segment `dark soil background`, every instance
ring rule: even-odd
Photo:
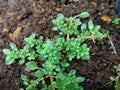
[[[114,0],[100,0],[102,1],[96,11],[96,1],[94,0],[72,0],[68,2],[64,2],[64,0],[60,3],[56,0],[0,0],[0,90],[20,90],[18,89],[22,86],[22,82],[19,76],[23,73],[25,73],[24,66],[20,66],[16,63],[10,66],[6,66],[5,63],[5,55],[3,55],[2,50],[4,48],[9,48],[9,43],[12,42],[16,43],[19,48],[23,47],[24,43],[23,38],[28,36],[34,32],[38,33],[39,35],[43,35],[48,38],[53,38],[58,34],[52,31],[53,24],[51,22],[52,19],[55,18],[58,13],[62,13],[67,17],[76,15],[80,13],[80,12],[87,11],[91,14],[90,19],[92,19],[93,20],[95,24],[99,25],[103,28],[108,30],[109,31],[118,54],[118,56],[115,55],[110,47],[110,44],[108,40],[105,40],[105,44],[103,46],[96,44],[91,44],[92,48],[91,49],[91,61],[74,60],[71,62],[71,66],[67,68],[66,72],[72,69],[76,69],[77,71],[77,76],[84,76],[86,79],[84,83],[81,84],[85,87],[85,90],[114,90],[114,86],[112,85],[107,85],[110,76],[117,76],[113,67],[118,64],[120,63],[120,27],[118,26],[116,27],[111,24],[111,19],[115,18],[114,5]]]

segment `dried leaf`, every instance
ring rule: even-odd
[[[107,23],[111,23],[112,21],[112,19],[108,16],[102,16],[100,19],[105,22]]]

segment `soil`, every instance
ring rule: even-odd
[[[96,44],[91,44],[92,48],[91,49],[91,57],[90,61],[77,60],[73,60],[73,61],[69,63],[72,64],[68,67],[66,71],[68,71],[72,69],[76,69],[77,71],[77,76],[83,76],[87,79],[81,84],[84,86],[85,90],[114,90],[114,85],[110,85],[106,84],[110,81],[109,77],[112,76],[117,76],[113,67],[118,64],[119,64],[120,60],[120,27],[118,26],[116,27],[111,24],[111,19],[115,18],[114,5],[114,0],[108,1],[110,0],[103,0],[100,4],[96,10],[96,0],[71,0],[68,2],[64,2],[64,0],[60,3],[56,0],[0,0],[0,90],[18,90],[22,86],[22,82],[20,78],[20,74],[25,73],[24,68],[24,66],[20,66],[16,63],[10,66],[6,65],[5,64],[5,56],[2,52],[3,47],[4,48],[9,48],[9,43],[12,42],[16,43],[16,44],[19,48],[23,47],[24,44],[23,39],[28,36],[34,32],[38,33],[39,35],[43,35],[48,38],[54,38],[58,33],[52,31],[53,24],[51,22],[52,19],[55,18],[58,13],[62,13],[67,17],[76,15],[84,11],[88,11],[91,15],[90,19],[92,19],[93,20],[95,24],[99,25],[110,32],[110,35],[115,46],[118,54],[118,56],[115,55],[112,51],[110,47],[110,42],[107,40],[105,40],[105,44],[103,46]]]

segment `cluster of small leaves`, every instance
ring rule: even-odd
[[[78,26],[82,24],[83,23],[79,20],[81,19],[76,18],[79,17],[86,18],[90,15],[89,14],[88,12],[84,12],[74,17],[71,17],[67,18],[62,14],[60,13],[58,14],[56,19],[52,20],[52,23],[55,24],[55,28],[54,26],[53,30],[56,31],[60,30],[60,34],[73,34],[78,35],[79,34],[78,27]]]
[[[120,23],[120,18],[115,18],[112,22],[113,25],[119,25]]]
[[[86,43],[83,41],[88,40],[93,40],[94,44],[95,42],[95,40],[102,41],[103,38],[108,36],[109,33],[105,30],[102,30],[102,32],[100,32],[100,26],[98,25],[94,25],[92,20],[89,20],[87,24],[82,22],[81,22],[80,18],[85,18],[89,17],[89,13],[88,12],[85,12],[81,13],[73,17],[68,17],[70,18],[65,17],[62,13],[58,14],[56,19],[52,20],[52,23],[56,26],[52,29],[55,31],[60,31],[60,35],[66,35],[65,42],[66,45],[65,46],[67,53],[68,51],[67,56],[68,56],[70,61],[74,58],[77,57],[77,59],[89,60],[90,58],[90,54],[89,52],[90,50]]]
[[[43,41],[43,37],[41,37],[38,39],[36,39],[36,35],[34,32],[32,35],[27,38],[24,39],[26,44],[23,48],[23,49],[18,50],[16,47],[17,46],[13,43],[10,43],[11,50],[7,49],[3,49],[3,53],[6,54],[6,60],[6,64],[9,65],[13,64],[15,61],[19,60],[19,64],[24,64],[26,59],[27,60],[29,61],[26,64],[26,69],[29,71],[31,71],[33,76],[37,78],[38,79],[33,80],[27,79],[29,78],[25,75],[21,75],[21,79],[23,80],[23,84],[26,86],[26,90],[39,90],[36,87],[38,84],[42,82],[42,86],[43,86],[41,90],[53,90],[53,88],[58,88],[56,89],[63,88],[67,88],[69,84],[69,86],[71,86],[75,84],[77,86],[71,87],[79,90],[83,90],[83,87],[78,85],[79,82],[83,82],[84,80],[84,78],[80,77],[76,77],[75,74],[77,73],[75,73],[72,75],[71,76],[64,72],[65,68],[70,65],[69,64],[63,57],[66,57],[61,53],[67,53],[67,51],[63,50],[62,49],[65,44],[65,41],[63,37],[61,38],[57,38],[56,41],[51,41],[53,40],[48,39],[45,41]],[[45,77],[51,77],[51,79],[55,79],[57,81],[51,81],[51,83],[48,87],[45,82]],[[40,60],[44,62],[40,68],[34,60]],[[60,81],[64,80],[60,77],[64,77],[66,78],[66,82],[63,83]],[[68,82],[69,80],[69,82],[65,87],[64,83]],[[64,85],[61,87],[59,87],[59,83],[60,84]],[[23,59],[25,61],[21,63],[20,63]],[[22,87],[21,90],[24,90]],[[8,57],[11,59],[7,59]],[[11,57],[9,56],[12,55]],[[13,47],[14,45],[14,49]],[[71,80],[72,78],[72,82]],[[15,57],[12,57],[13,56]]]
[[[84,80],[84,78],[82,77],[77,77],[75,76],[76,72],[76,70],[71,70],[68,74],[64,73],[59,72],[61,73],[57,73],[59,74],[55,77],[57,78],[56,81],[56,85],[58,86],[59,90],[83,90],[83,87],[78,85],[79,82],[83,82]]]
[[[80,43],[78,38],[70,38],[70,39],[66,41],[66,47],[67,57],[68,57],[70,61],[74,58],[76,57],[78,59],[89,60],[90,58],[90,52],[89,54],[90,48],[86,46],[88,45],[86,44],[82,44]]]
[[[26,59],[29,60],[35,60],[36,54],[36,53],[33,47],[39,43],[39,45],[43,43],[42,42],[43,37],[40,37],[40,38],[36,40],[35,38],[36,36],[34,32],[30,37],[26,38],[25,37],[25,42],[26,44],[23,48],[23,49],[18,50],[15,44],[14,43],[10,43],[11,50],[7,49],[3,49],[3,52],[6,56],[6,64],[9,65],[15,62],[15,60],[19,59],[17,60],[19,60],[19,64],[24,64],[24,63]]]
[[[27,86],[25,90],[32,90],[37,90],[36,87],[40,82],[40,79],[32,80],[30,80],[27,76],[22,74],[21,77],[22,81],[23,79],[23,83],[26,87]],[[23,88],[20,88],[20,90],[24,90]]]
[[[75,58],[79,59],[88,60],[90,59],[90,49],[86,43],[84,42],[87,38],[87,40],[92,40],[95,42],[96,39],[101,40],[103,39],[101,38],[107,37],[108,33],[106,32],[99,32],[100,26],[94,26],[92,20],[90,20],[89,19],[88,24],[82,23],[78,17],[82,18],[86,18],[90,15],[89,14],[88,12],[84,12],[74,17],[67,18],[62,14],[58,14],[57,18],[52,21],[54,25],[56,26],[52,29],[56,31],[59,30],[61,35],[54,40],[49,40],[51,39],[42,40],[45,38],[42,36],[39,37],[34,33],[27,38],[24,39],[25,43],[26,43],[24,47],[22,49],[18,49],[14,43],[10,43],[11,50],[9,49],[3,49],[3,52],[6,56],[6,64],[9,65],[13,64],[14,62],[19,60],[19,64],[25,64],[27,70],[32,72],[32,76],[36,78],[34,80],[30,80],[27,76],[23,74],[21,76],[22,81],[23,79],[23,83],[26,87],[26,89],[25,90],[38,90],[37,87],[38,86],[40,82],[42,85],[42,89],[40,90],[56,90],[54,89],[63,90],[83,90],[83,87],[78,84],[84,81],[84,78],[82,77],[76,77],[76,72],[75,70],[71,70],[68,74],[64,72],[67,66],[68,68],[69,64],[67,61],[67,60],[71,61]],[[46,84],[46,80],[47,78],[50,79],[50,84],[48,85]],[[42,62],[42,66],[40,68],[37,62],[40,62],[38,61]],[[23,90],[25,89],[21,88],[21,90]],[[80,28],[78,27],[79,25],[80,27]]]
[[[107,30],[106,32],[100,32],[100,26],[98,25],[94,26],[96,25],[94,25],[92,20],[89,20],[87,24],[82,22],[81,21],[80,18],[85,18],[86,18],[90,15],[89,14],[88,12],[84,12],[80,14],[73,17],[66,18],[64,15],[60,13],[61,14],[58,14],[56,19],[52,20],[52,23],[56,25],[55,26],[53,29],[55,31],[60,31],[60,34],[73,35],[73,34],[77,36],[79,35],[81,39],[84,39],[80,42],[84,42],[83,40],[87,39],[91,39],[90,40],[99,38],[102,39],[102,38],[107,36],[108,34]],[[78,26],[82,27],[79,29]],[[80,17],[79,19],[78,17],[79,17]]]
[[[50,80],[56,79],[54,80],[56,81],[51,81],[51,84],[49,86],[47,85],[46,84],[45,78],[43,78],[43,75],[45,75],[45,72],[41,70],[37,70],[37,71],[33,73],[33,77],[34,76],[38,78],[35,80],[29,80],[27,76],[25,75],[21,75],[21,79],[23,80],[23,84],[28,87],[25,89],[28,90],[39,90],[35,87],[41,82],[42,86],[41,90],[55,90],[55,88],[59,90],[83,90],[83,87],[78,84],[79,83],[83,82],[85,79],[82,77],[76,77],[76,70],[71,70],[68,74],[63,72],[56,73],[58,74],[55,76],[48,76],[53,79]],[[21,90],[25,90],[23,89],[21,88]]]
[[[115,77],[110,77],[111,82],[115,82],[115,90],[120,90],[120,64],[116,66],[114,66],[114,67],[117,74],[117,76]]]

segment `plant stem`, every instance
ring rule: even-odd
[[[92,39],[92,40],[97,38],[101,38],[101,39],[107,36],[103,35],[97,36],[91,35],[89,36],[84,36],[81,38],[86,39]]]
[[[77,15],[73,17],[74,19],[80,17],[79,13],[78,15]]]
[[[117,77],[115,79],[116,85],[119,84],[120,72]]]
[[[50,81],[52,88],[52,90],[55,90],[55,86],[56,87],[53,82],[54,82],[53,76],[51,74],[50,77]]]
[[[75,19],[72,19],[68,27],[68,29],[67,40],[69,40],[69,35],[70,37],[69,33],[70,35],[70,29],[73,23],[73,20]]]
[[[113,50],[113,52],[116,53],[114,54],[118,56],[116,49],[114,45],[110,36],[108,36],[108,38],[110,41],[111,46]]]
[[[69,40],[69,34],[67,34],[67,40]]]

